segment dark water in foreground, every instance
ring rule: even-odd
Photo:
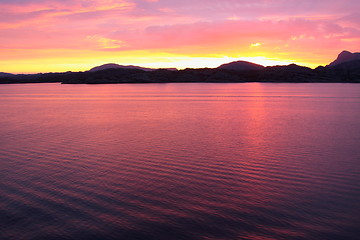
[[[241,239],[270,240],[288,239],[319,240],[324,239],[335,240],[360,239],[360,84],[159,84],[137,85],[70,85],[50,84],[0,85],[0,148],[1,170],[0,219],[1,223],[0,240],[71,239],[77,240],[98,239],[184,240]]]

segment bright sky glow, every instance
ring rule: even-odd
[[[239,60],[250,61],[267,66],[294,63],[311,67],[328,64],[343,50],[357,52],[360,48],[360,1],[355,0],[233,0],[68,0],[0,0],[0,72],[25,73],[67,71],[82,71],[106,63],[115,63],[127,65],[137,65],[147,67],[176,67],[181,69],[188,67],[215,67],[227,62]]]

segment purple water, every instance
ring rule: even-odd
[[[41,84],[0,85],[0,240],[66,239],[83,240],[93,239],[190,240],[236,239],[267,240],[291,239],[314,240],[354,240],[360,237],[360,84],[181,84],[81,85]]]

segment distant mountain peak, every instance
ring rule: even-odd
[[[14,74],[2,72],[0,72],[0,77],[13,77],[14,75]]]
[[[121,65],[113,63],[107,63],[109,64],[104,64],[93,68],[88,71],[90,72],[94,72],[109,69],[139,69],[145,71],[151,71],[154,69],[139,67],[140,66],[126,65]]]
[[[337,59],[328,65],[327,67],[333,67],[337,65],[342,64],[342,63],[356,60],[360,60],[360,53],[352,53],[348,51],[344,50],[338,55]]]
[[[339,55],[339,56],[342,55],[348,54],[352,54],[352,53],[346,50],[343,50]]]
[[[259,70],[264,68],[264,66],[249,62],[240,60],[241,61],[236,61],[224,64],[218,67],[218,69],[222,69],[239,71],[250,70]]]
[[[132,65],[121,65],[113,63],[107,63],[109,64],[104,64],[93,68],[88,71],[90,72],[94,72],[109,69],[136,69],[146,71],[152,71],[157,70],[157,69],[141,67]],[[165,70],[176,71],[178,70],[175,68],[164,68]]]

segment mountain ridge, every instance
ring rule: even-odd
[[[360,52],[351,53],[351,52],[345,50],[341,52],[335,60],[325,67],[333,67],[337,65],[342,64],[342,63],[356,60],[360,60]]]
[[[182,70],[173,71],[170,69],[152,69],[135,66],[126,66],[115,64],[106,64],[96,67],[84,72],[75,72],[28,74],[14,74],[0,73],[0,83],[31,83],[58,82],[66,84],[92,84],[115,83],[163,83],[186,82],[217,82],[222,83],[260,82],[333,82],[360,83],[360,59],[351,60],[343,55],[349,56],[350,52],[346,53],[342,52],[335,61],[336,64],[328,65],[326,67],[320,66],[314,69],[294,64],[266,67],[246,61],[237,61],[224,64],[216,68],[211,68],[193,69],[189,68]]]
[[[107,63],[109,64],[105,64],[98,66],[94,67],[87,71],[92,72],[94,72],[109,69],[137,69],[145,71],[153,71],[158,70],[158,69],[142,67],[138,66],[130,65],[121,65],[114,63]],[[175,68],[164,68],[164,69],[172,71],[177,71],[177,69]],[[161,69],[163,69],[162,67]]]
[[[237,71],[252,70],[260,70],[265,68],[264,66],[250,62],[247,61],[243,61],[239,60],[241,61],[236,61],[228,63],[223,64],[216,68],[218,69],[233,70]]]

